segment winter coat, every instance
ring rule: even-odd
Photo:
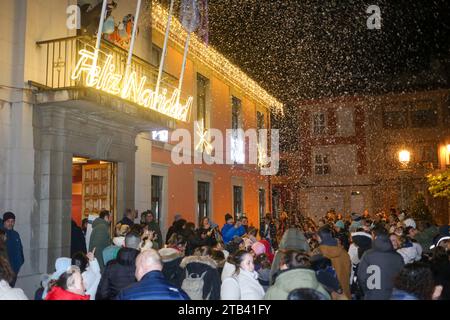
[[[415,262],[420,261],[422,257],[422,250],[423,252],[421,245],[418,243],[409,241],[405,243],[405,244],[402,248],[398,249],[397,250],[397,251],[402,257],[404,261],[404,264],[407,264]]]
[[[166,279],[171,285],[175,286],[179,286],[179,280],[181,276],[182,269],[180,268],[180,264],[184,256],[183,253],[173,248],[164,248],[159,250],[160,257],[163,263],[163,267],[162,271]]]
[[[217,264],[211,257],[207,256],[190,256],[184,258],[180,265],[181,270],[182,268],[181,276],[179,280],[179,287],[182,287],[183,281],[189,275],[195,274],[196,276],[201,277],[204,273],[203,300],[220,300],[220,292],[221,282],[220,275],[217,269]]]
[[[23,248],[20,236],[18,232],[14,230],[3,229],[6,233],[7,240],[6,242],[7,250],[9,261],[13,271],[17,276],[21,268],[24,263],[24,259]]]
[[[104,249],[102,254],[103,258],[103,262],[105,265],[105,266],[111,261],[116,259],[119,251],[121,248],[121,247],[114,245],[110,245]]]
[[[255,272],[250,272],[246,271],[241,268],[238,274],[231,277],[226,278],[223,282],[221,286],[221,300],[262,300],[265,293],[264,289],[258,281],[258,273],[254,271]]]
[[[359,264],[357,274],[359,283],[364,295],[364,300],[388,300],[391,296],[394,284],[394,280],[404,265],[403,258],[394,250],[388,235],[379,235],[372,243],[372,248],[364,253]],[[373,288],[369,289],[367,286],[369,277],[373,276],[376,271],[368,270],[369,266],[377,266],[379,271],[380,281],[380,288]]]
[[[236,228],[235,227],[233,224],[225,224],[222,229],[221,231],[224,243],[227,244],[236,236],[240,237],[244,235],[245,234],[245,230],[243,226],[241,225],[240,227]]]
[[[349,254],[344,249],[342,246],[338,246],[320,245],[319,249],[323,256],[331,260],[332,264],[337,276],[340,285],[344,293],[348,299],[351,299],[350,283],[351,269],[352,267]]]
[[[98,286],[101,279],[101,274],[99,265],[97,259],[93,259],[95,260],[89,262],[89,265],[86,269],[82,274],[84,284],[86,291],[86,295],[90,296],[91,300],[95,300],[95,298]]]
[[[89,246],[89,250],[91,253],[93,249],[96,248],[95,252],[95,256],[97,259],[100,266],[101,270],[104,270],[103,254],[103,250],[111,244],[109,232],[110,230],[109,223],[103,219],[97,217],[94,221],[92,225],[92,232],[90,238]]]
[[[222,270],[221,277],[222,282],[227,278],[232,277],[234,274],[236,270],[236,267],[232,264],[227,261],[226,261]]]
[[[429,253],[431,252],[430,247],[433,243],[433,240],[436,235],[439,234],[439,229],[435,226],[430,226],[430,227],[424,230],[416,235],[415,238],[417,241],[422,247],[424,253]]]
[[[325,289],[318,281],[314,271],[309,269],[303,268],[298,268],[294,269],[286,270],[280,272],[276,278],[274,284],[270,287],[265,295],[264,300],[287,300],[289,293],[295,289],[302,288],[307,288],[316,290],[320,292],[330,299],[328,292]]]
[[[79,295],[65,290],[60,287],[54,286],[44,299],[47,300],[90,300],[90,296],[88,295]]]
[[[187,294],[181,289],[171,285],[164,277],[163,272],[155,270],[147,273],[139,282],[135,283],[124,289],[122,289],[116,298],[118,300],[190,300]]]
[[[75,253],[80,252],[87,253],[86,242],[85,236],[84,235],[80,227],[72,220],[71,223],[71,258]]]
[[[121,248],[116,259],[109,262],[105,268],[98,287],[96,296],[96,300],[113,300],[121,290],[136,282],[135,273],[135,264],[136,258],[139,254],[139,251],[131,248]]]
[[[302,250],[306,252],[310,252],[310,248],[306,238],[305,237],[303,232],[296,228],[289,228],[284,234],[280,242],[279,247],[273,259],[271,271],[271,284],[273,284],[272,280],[274,276],[279,270],[282,253],[283,250]]]
[[[196,233],[199,240],[204,242],[204,245],[212,247],[216,245],[217,243],[217,241],[215,237],[215,232],[213,232],[213,228],[211,227],[208,229],[206,229],[202,227],[201,227],[197,229]],[[210,236],[206,236],[205,239],[202,239],[200,235],[205,234],[205,236],[208,232],[212,232]]]
[[[159,226],[157,222],[155,221],[151,221],[153,222],[148,223],[148,230],[150,231],[154,231],[157,236],[156,242],[158,243],[158,248],[162,248],[163,246],[163,240],[161,231]]]
[[[265,291],[266,293],[270,285],[270,274],[271,270],[268,268],[261,268],[257,271],[258,273],[258,280],[259,282],[263,287]]]
[[[25,294],[22,289],[16,288],[11,288],[11,287],[6,281],[2,280],[0,280],[0,300],[28,300],[27,296]]]
[[[449,259],[444,256],[440,259],[432,259],[430,262],[430,266],[436,283],[443,286],[443,289],[441,295],[440,300],[450,300],[450,263]]]

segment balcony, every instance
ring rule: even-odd
[[[45,104],[56,103],[63,104],[70,100],[79,102],[69,106],[75,105],[79,108],[89,108],[86,104],[80,103],[81,100],[90,102],[90,105],[98,105],[110,107],[108,111],[121,112],[116,117],[122,117],[124,112],[129,116],[134,116],[132,120],[152,122],[152,128],[157,127],[174,128],[176,119],[164,113],[144,107],[143,104],[138,104],[135,99],[123,99],[119,94],[87,85],[88,72],[83,72],[80,77],[74,79],[73,74],[82,55],[79,51],[84,50],[94,53],[96,38],[87,36],[76,36],[36,42],[40,50],[37,55],[39,60],[38,65],[43,72],[39,72],[37,81],[29,81],[30,86],[37,88],[38,96],[36,100],[38,104]],[[127,65],[128,51],[121,48],[103,39],[97,58],[97,66],[102,66],[113,65],[114,74],[126,75]],[[145,88],[152,90],[156,87],[159,68],[134,55],[133,56],[129,72],[135,73],[138,85],[141,78],[145,77]],[[164,72],[162,78],[161,89],[167,89],[168,97],[178,86],[178,78]],[[187,101],[187,96],[181,95],[180,101]]]

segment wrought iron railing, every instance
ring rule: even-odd
[[[71,75],[79,58],[79,50],[86,49],[93,52],[95,51],[95,38],[86,36],[75,36],[58,39],[37,42],[37,45],[43,48],[42,55],[42,66],[44,69],[44,74],[40,74],[40,80],[36,82],[48,89],[59,89],[79,87],[83,87],[84,79],[72,80]],[[107,55],[112,55],[112,62],[115,66],[115,73],[121,74],[125,74],[128,54],[129,52],[105,40],[102,41],[98,59],[100,65],[105,62]],[[158,73],[158,68],[146,61],[134,55],[131,64],[131,70],[136,72],[138,79],[143,76],[146,76],[148,84],[154,87],[156,84]],[[174,90],[178,84],[176,78],[164,72],[162,85],[169,90]]]

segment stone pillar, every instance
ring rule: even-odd
[[[136,146],[137,148],[135,158],[135,202],[134,206],[140,213],[148,209],[151,209],[151,165],[152,163],[151,158],[152,144],[149,133],[139,133],[136,138]]]

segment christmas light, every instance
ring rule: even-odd
[[[167,93],[167,89],[163,89],[161,94],[156,94],[153,90],[146,88],[147,78],[143,75],[139,80],[136,72],[127,72],[125,76],[115,73],[116,68],[112,62],[112,55],[106,55],[105,63],[101,66],[97,65],[98,59],[98,52],[93,52],[83,49],[79,51],[80,58],[71,76],[72,80],[79,80],[85,72],[86,74],[85,86],[89,87],[93,87],[113,95],[119,96],[123,99],[128,100],[139,105],[156,111],[181,121],[187,122],[193,101],[193,96],[189,97],[184,105],[179,103],[180,91],[176,88],[169,99],[166,97]]]
[[[256,101],[265,106],[269,106],[273,108],[278,112],[283,113],[283,104],[269,94],[254,81],[217,51],[210,46],[206,46],[196,34],[191,34],[189,49],[193,58],[198,60],[202,63],[218,73],[228,81],[238,87]],[[152,27],[160,32],[164,34],[166,30],[166,25],[169,18],[169,14],[157,1],[153,0],[152,5]],[[170,39],[182,48],[184,48],[187,32],[176,18],[171,20]]]
[[[204,128],[204,126],[202,122],[196,122],[196,127],[197,127],[196,131],[199,138],[199,141],[196,146],[195,149],[201,152],[204,151],[208,154],[211,155],[213,148],[207,137],[208,131],[208,130]]]

